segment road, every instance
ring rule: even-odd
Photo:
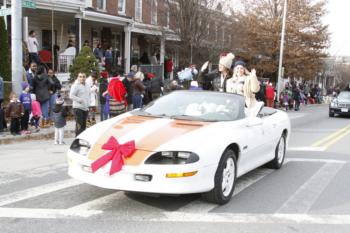
[[[87,232],[168,232],[194,233],[201,232],[267,232],[316,232],[350,232],[350,145],[350,118],[329,118],[327,105],[305,107],[299,112],[289,112],[292,123],[292,132],[285,165],[277,171],[262,167],[247,174],[238,180],[234,197],[227,205],[219,206],[202,201],[199,195],[167,196],[155,197],[97,188],[74,180],[67,176],[67,166],[65,160],[65,152],[69,146],[54,146],[51,141],[37,141],[0,146],[0,233],[6,233]],[[68,144],[72,141],[67,139]]]

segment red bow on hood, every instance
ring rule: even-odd
[[[113,136],[109,138],[109,139],[102,147],[102,149],[106,150],[110,150],[111,151],[107,153],[95,161],[91,164],[92,172],[98,171],[97,170],[102,167],[110,161],[112,161],[111,164],[111,168],[109,174],[109,175],[113,175],[114,173],[119,172],[124,164],[124,158],[126,158],[131,157],[135,150],[135,143],[134,141],[130,141],[124,144],[119,144],[119,142]]]

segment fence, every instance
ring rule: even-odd
[[[59,55],[58,62],[58,67],[57,72],[62,73],[68,73],[69,71],[70,66],[72,65],[75,57],[74,55]]]
[[[148,73],[152,73],[157,77],[159,77],[163,79],[164,75],[164,66],[162,65],[140,65],[140,68],[141,72]]]

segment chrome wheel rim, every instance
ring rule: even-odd
[[[225,165],[226,165],[223,171],[222,190],[222,192],[225,197],[229,196],[232,190],[234,182],[235,176],[235,166],[234,161],[232,158],[228,158]]]
[[[282,137],[279,142],[278,146],[277,159],[279,164],[281,164],[283,160],[285,153],[285,142],[284,137]]]

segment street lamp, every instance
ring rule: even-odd
[[[277,96],[279,97],[281,91],[280,88],[280,84],[282,76],[282,68],[283,52],[284,46],[285,28],[286,19],[287,9],[287,0],[285,0],[284,3],[283,13],[282,30],[281,37],[280,50],[279,61],[278,76],[276,85],[277,87]]]

